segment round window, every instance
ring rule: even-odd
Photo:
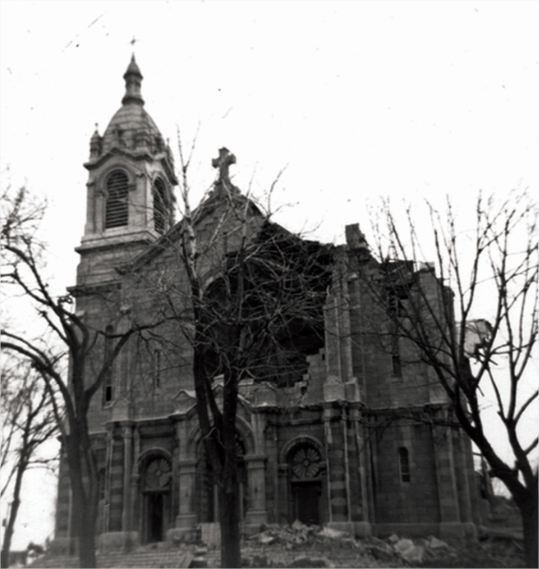
[[[157,490],[166,489],[170,482],[172,474],[170,464],[165,458],[153,458],[147,466],[144,477],[144,483],[147,490]]]

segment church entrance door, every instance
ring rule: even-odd
[[[163,493],[152,493],[146,495],[147,529],[147,537],[146,541],[149,543],[163,541],[164,539],[164,497]]]
[[[321,485],[320,481],[300,481],[292,483],[292,489],[294,508],[294,517],[303,523],[309,525],[320,525],[320,505]]]
[[[321,477],[324,469],[324,462],[318,449],[308,441],[301,441],[288,452],[291,499],[289,503],[292,505],[292,517],[308,525],[320,525],[322,521],[321,507],[322,495],[322,481]]]
[[[172,472],[170,462],[165,458],[161,456],[154,456],[149,459],[144,468],[142,492],[143,498],[142,535],[145,543],[164,541],[170,518],[170,504]]]

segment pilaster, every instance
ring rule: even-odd
[[[179,489],[179,512],[175,524],[176,529],[175,534],[177,534],[180,529],[182,534],[189,534],[195,529],[197,521],[197,516],[194,507],[195,479],[196,473],[196,460],[178,460],[178,467]]]
[[[440,517],[440,535],[444,537],[459,538],[463,537],[463,528],[461,523],[457,487],[452,439],[451,432],[449,428],[445,426],[433,426],[433,447],[435,459]]]
[[[260,524],[267,523],[268,519],[267,515],[266,502],[265,465],[266,457],[262,455],[251,455],[245,457],[248,477],[249,507],[246,513],[244,524],[245,532],[250,533],[258,531]]]
[[[124,477],[123,500],[122,525],[122,531],[131,531],[133,518],[132,513],[131,490],[131,482],[133,439],[133,424],[130,422],[122,424],[122,433],[124,444]]]
[[[341,408],[335,408],[330,404],[325,403],[323,417],[325,429],[326,463],[328,495],[329,522],[334,528],[344,529],[343,523],[351,526],[345,531],[353,531],[349,510],[349,486],[346,472],[347,466],[345,443],[343,438],[344,430],[340,424],[343,419]]]

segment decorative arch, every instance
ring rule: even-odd
[[[138,458],[138,464],[139,472],[145,467],[146,463],[154,457],[160,456],[166,459],[172,463],[172,456],[170,452],[162,447],[153,447],[143,452],[142,452]]]
[[[280,465],[286,463],[292,458],[291,453],[294,449],[294,447],[309,444],[313,446],[319,453],[321,461],[325,463],[325,452],[324,445],[315,437],[308,435],[302,435],[292,439],[285,444],[281,450],[279,456]]]
[[[127,161],[121,159],[121,157],[117,157],[114,161],[101,171],[98,175],[97,184],[98,192],[106,196],[107,192],[106,184],[107,180],[112,173],[116,171],[121,171],[128,177],[128,188],[130,192],[136,188],[136,177],[145,176],[146,174],[138,169],[133,168]]]
[[[245,419],[237,415],[236,420],[236,428],[243,440],[245,447],[245,455],[256,454],[256,448],[255,437],[251,427]],[[186,449],[186,460],[196,460],[198,447],[201,437],[200,426],[199,428],[198,422],[190,431],[187,438]]]

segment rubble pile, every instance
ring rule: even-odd
[[[353,562],[355,566],[391,566],[395,567],[428,565],[432,563],[439,566],[445,561],[454,560],[459,556],[457,550],[445,542],[433,536],[414,540],[400,537],[394,534],[385,539],[381,539],[371,536],[361,539],[356,539],[346,532],[319,526],[308,526],[296,520],[292,525],[286,526],[271,524],[262,526],[261,532],[251,536],[248,541],[249,548],[262,550],[264,555],[255,554],[252,558],[245,559],[246,566],[259,567],[335,567],[335,561],[345,555],[348,561]],[[282,550],[290,552],[309,551],[309,555],[287,559],[285,565],[281,565],[277,559],[273,559],[275,553]],[[320,556],[315,556],[320,551]]]
[[[263,525],[261,532],[250,537],[249,542],[266,546],[277,544],[284,545],[288,550],[293,549],[298,546],[312,545],[318,543],[338,542],[340,548],[352,548],[360,546],[348,533],[326,527],[324,528],[316,525],[308,526],[297,520],[292,525],[286,526],[275,524]]]

